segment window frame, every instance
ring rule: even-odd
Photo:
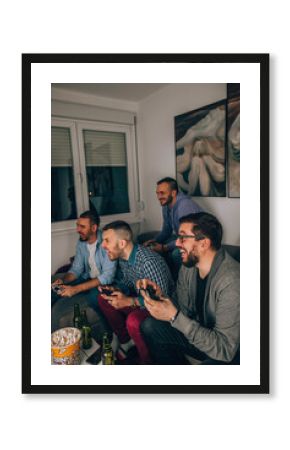
[[[120,132],[125,134],[128,190],[129,204],[130,212],[110,215],[100,216],[102,226],[115,220],[123,220],[129,223],[136,223],[141,221],[137,208],[138,200],[138,182],[137,163],[135,139],[135,127],[131,124],[120,124],[95,121],[72,119],[68,119],[57,117],[53,117],[51,121],[51,127],[56,127],[69,128],[71,141],[73,168],[74,183],[75,189],[77,216],[89,208],[89,195],[87,185],[85,153],[83,134],[83,130],[99,131]],[[75,219],[65,221],[60,221],[51,223],[52,232],[57,233],[61,233],[75,229]]]

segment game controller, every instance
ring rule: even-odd
[[[106,294],[104,295],[111,296],[113,294],[113,290],[103,287],[102,286],[102,290],[101,293]]]
[[[149,296],[152,300],[159,301],[161,300],[159,296],[156,295],[156,290],[150,285],[148,285],[146,289],[142,288],[139,289],[139,292],[143,290],[145,293],[145,294]]]
[[[53,291],[54,292],[58,295],[60,295],[61,291],[62,291],[62,287],[58,285],[55,285],[51,287]]]

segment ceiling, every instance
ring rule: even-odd
[[[79,93],[94,95],[99,97],[103,97],[123,100],[132,101],[139,101],[149,96],[153,93],[163,88],[169,84],[162,83],[117,83],[104,84],[98,83],[99,84],[89,83],[55,83],[51,85],[53,87]]]

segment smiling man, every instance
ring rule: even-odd
[[[96,288],[101,284],[110,284],[114,277],[116,269],[116,262],[110,260],[101,245],[102,241],[102,234],[99,229],[100,219],[97,212],[90,211],[86,211],[80,215],[76,225],[76,230],[79,235],[79,240],[77,244],[75,257],[72,266],[63,278],[57,278],[52,285],[60,287],[59,295],[53,297],[55,302],[52,307],[52,331],[62,327],[73,325],[73,307],[75,303],[79,303],[81,308],[86,308],[90,323],[96,320],[97,308],[97,299],[98,291]]]
[[[159,285],[166,295],[172,295],[174,288],[174,284],[169,270],[164,259],[159,255],[144,247],[133,242],[133,234],[129,225],[123,221],[116,221],[104,226],[102,247],[106,250],[111,261],[118,261],[119,266],[118,281],[117,283],[118,289],[111,289],[111,295],[102,294],[99,299],[99,306],[119,340],[121,350],[125,355],[135,343],[138,351],[140,364],[148,364],[151,362],[147,347],[140,332],[140,323],[149,315],[144,306],[143,297],[136,291],[136,281],[142,278],[149,278]]]
[[[206,213],[197,213],[183,217],[180,221],[178,237],[176,244],[181,253],[182,263],[178,278],[176,296],[171,300],[162,294],[160,287],[148,280],[147,284],[152,285],[164,299],[156,302],[147,295],[143,294],[146,307],[152,317],[147,318],[141,325],[141,331],[148,346],[153,360],[157,364],[188,364],[185,354],[196,358],[203,364],[239,364],[240,284],[240,275],[239,264],[221,248],[222,232],[222,226],[214,216]]]
[[[157,181],[156,192],[157,198],[162,208],[163,224],[162,229],[154,239],[149,240],[144,243],[145,246],[150,246],[151,249],[166,257],[167,262],[172,270],[173,274],[177,272],[180,266],[180,260],[179,253],[176,249],[176,237],[178,232],[179,222],[180,218],[191,213],[195,213],[203,211],[198,204],[193,201],[191,197],[180,192],[179,193],[178,185],[175,179],[167,177]]]
[[[201,211],[201,208],[189,196],[179,192],[178,185],[175,179],[167,177],[157,181],[156,192],[157,198],[162,208],[163,224],[161,232],[156,236],[155,240],[146,241],[144,244],[146,246],[150,245],[153,250],[159,253],[162,253],[174,250],[176,245],[176,236],[178,232],[180,218],[191,213],[196,213]]]

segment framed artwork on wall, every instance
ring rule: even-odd
[[[160,394],[233,393],[244,394],[269,392],[269,54],[22,54],[22,143],[23,149],[22,172],[23,205],[22,216],[22,393],[52,393],[117,394],[121,393]],[[178,183],[182,191],[191,195],[212,196],[219,202],[232,202],[234,197],[241,197],[240,304],[240,364],[236,365],[165,365],[74,365],[67,367],[51,364],[50,291],[50,251],[49,238],[51,234],[50,210],[51,182],[51,84],[60,82],[73,83],[105,83],[110,83],[204,83],[222,83],[228,86],[228,97],[202,103],[199,109],[190,110],[191,104],[177,112],[167,130],[172,142],[168,155],[177,166]],[[238,132],[237,86],[241,88],[243,127]],[[244,146],[245,150],[239,173],[239,132]],[[39,242],[42,243],[42,264],[39,264]],[[231,150],[227,150],[227,139],[231,141]],[[156,127],[156,136],[164,131]],[[232,162],[227,161],[227,154],[231,156]],[[38,218],[41,217],[41,234]],[[247,258],[250,247],[251,259]],[[143,169],[139,164],[139,175]],[[43,293],[40,301],[39,292]]]
[[[176,171],[178,185],[183,192],[191,196],[218,197],[226,197],[226,172],[225,168],[226,162],[226,101],[223,100],[214,104],[205,106],[196,110],[175,117]]]

